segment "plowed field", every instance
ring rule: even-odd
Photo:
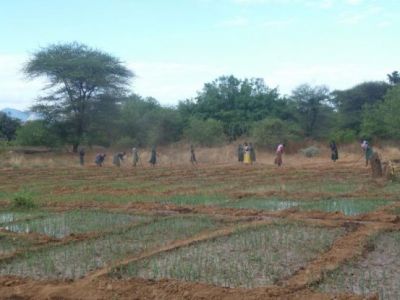
[[[361,299],[400,299],[399,245],[400,237],[400,183],[373,179],[362,161],[343,160],[336,163],[320,159],[291,163],[281,168],[259,163],[251,166],[235,164],[206,164],[195,167],[180,165],[151,168],[75,167],[3,168],[0,173],[0,299]],[[36,207],[32,208],[15,207],[15,198],[22,198]]]

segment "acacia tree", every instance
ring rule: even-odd
[[[24,72],[29,78],[46,77],[49,83],[44,89],[48,91],[47,95],[38,99],[38,104],[32,109],[43,115],[49,121],[63,123],[65,127],[63,133],[66,137],[68,142],[72,143],[75,153],[90,125],[90,112],[94,110],[105,96],[114,99],[114,103],[126,92],[130,79],[135,75],[124,66],[120,60],[108,54],[79,43],[72,43],[51,45],[36,52],[24,67]]]

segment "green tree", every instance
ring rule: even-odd
[[[329,95],[329,89],[325,86],[318,86],[312,87],[307,84],[303,84],[296,88],[292,93],[292,99],[296,106],[298,113],[298,119],[301,126],[304,132],[305,136],[310,137],[317,137],[316,130],[317,132],[317,128],[321,130],[323,122],[327,120],[327,115],[332,111],[327,105],[330,98]]]
[[[298,140],[301,136],[301,130],[296,124],[272,117],[273,118],[267,118],[258,122],[254,123],[251,132],[251,136],[254,141],[257,145],[267,147],[265,148],[273,149],[280,143],[286,143],[291,140]]]
[[[128,138],[138,146],[147,146],[157,144],[165,144],[179,140],[182,134],[184,125],[181,114],[174,108],[163,107],[153,98],[143,98],[134,94],[124,99],[121,109],[121,115],[119,123],[120,133],[125,140]]]
[[[391,89],[387,93],[384,98],[384,102],[380,106],[381,113],[383,120],[383,122],[386,128],[386,131],[391,138],[400,139],[400,129],[399,131],[400,125],[400,85],[397,86]]]
[[[55,132],[54,128],[50,128],[44,121],[40,120],[36,120],[34,121],[30,121],[25,123],[24,125],[17,129],[16,136],[16,143],[22,146],[45,146],[52,147],[57,146],[61,144],[61,140],[60,140]]]
[[[108,54],[78,43],[51,45],[34,53],[32,58],[27,63],[24,68],[24,72],[31,78],[44,77],[48,78],[49,84],[46,88],[49,92],[47,96],[39,99],[39,104],[35,106],[34,110],[42,114],[46,119],[55,122],[61,122],[68,127],[69,140],[72,144],[75,152],[82,141],[90,125],[90,113],[99,103],[102,96],[107,95],[116,102],[119,97],[125,93],[130,79],[134,75],[118,59]]]
[[[392,85],[396,85],[400,84],[400,75],[398,71],[394,71],[390,74],[387,74],[388,79],[390,84]]]
[[[220,121],[224,128],[224,132],[231,141],[242,135],[248,133],[252,123],[261,120],[266,117],[282,111],[280,106],[278,110],[279,95],[277,90],[268,88],[262,79],[254,78],[241,80],[232,76],[222,76],[210,83],[206,83],[195,100],[182,102],[177,106],[186,121],[191,117],[195,117],[203,120],[212,119]],[[284,101],[279,104],[284,104]]]
[[[223,143],[226,139],[224,134],[223,127],[221,122],[213,119],[209,119],[205,120],[194,118],[190,118],[189,124],[187,128],[185,128],[184,135],[191,143],[203,146],[214,146]]]
[[[338,91],[339,90],[333,92],[333,102],[339,114],[338,127],[342,129],[349,129],[354,130],[358,135],[361,128],[363,107],[366,105],[373,105],[380,102],[390,87],[390,85],[384,82],[365,82],[346,90]]]
[[[6,114],[2,112],[0,112],[0,138],[5,139],[8,141],[10,141],[14,139],[16,134],[17,129],[21,126],[21,122],[18,120],[10,117]]]

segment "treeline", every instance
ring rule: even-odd
[[[207,146],[211,146],[242,138],[249,138],[263,146],[273,146],[281,141],[296,140],[307,138],[319,140],[333,139],[341,143],[348,143],[360,139],[400,139],[400,81],[378,82],[366,82],[349,89],[330,92],[325,86],[316,86],[302,85],[295,89],[290,96],[280,95],[277,89],[268,88],[262,79],[238,79],[233,76],[224,76],[206,84],[196,98],[182,101],[175,107],[163,107],[153,98],[143,98],[135,94],[119,99],[116,103],[104,99],[90,114],[89,126],[83,137],[81,144],[92,145],[115,146],[119,147],[163,145],[184,139],[191,143]],[[9,120],[9,126],[4,123],[6,116],[2,116],[2,134],[9,140],[15,139],[16,143],[21,145],[50,146],[59,146],[72,143],[67,124],[45,120],[39,120],[28,122],[22,126],[14,120]]]
[[[250,139],[260,146],[273,147],[278,143],[305,139],[324,140],[333,139],[340,143],[349,143],[359,139],[398,139],[400,135],[400,76],[396,71],[388,75],[387,82],[374,81],[361,83],[349,89],[331,91],[325,86],[300,85],[289,95],[283,95],[275,88],[269,88],[261,78],[239,79],[233,76],[223,76],[205,85],[195,98],[179,102],[177,106],[169,107],[161,106],[155,98],[144,98],[135,94],[127,94],[127,80],[135,75],[124,68],[118,60],[109,55],[80,44],[73,43],[65,45],[54,45],[37,52],[25,68],[25,73],[31,77],[46,76],[55,90],[51,90],[47,96],[39,99],[33,110],[41,115],[43,119],[20,124],[4,115],[0,116],[0,134],[4,139],[20,145],[56,147],[66,145],[73,145],[75,151],[80,144],[122,147],[163,145],[183,140],[198,145],[211,146],[246,138]],[[94,56],[88,62],[87,56]]]

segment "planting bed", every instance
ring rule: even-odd
[[[23,222],[19,222],[8,225],[5,226],[5,229],[13,232],[23,232],[27,233],[34,232],[44,234],[51,237],[57,238],[61,238],[71,234],[75,234],[88,232],[109,230],[114,227],[142,221],[149,218],[142,216],[136,216],[125,214],[119,214],[100,211],[75,210],[73,211],[63,213],[53,214],[45,218],[36,219]]]
[[[339,228],[324,228],[312,226],[307,226],[297,223],[276,223],[269,225],[261,226],[252,229],[238,230],[231,235],[183,248],[154,257],[133,263],[114,271],[114,275],[125,277],[140,277],[153,279],[172,278],[218,285],[229,287],[245,287],[250,288],[272,284],[284,277],[290,276],[297,270],[304,266],[317,255],[330,247],[335,238],[342,234],[343,230]]]
[[[383,200],[371,200],[367,199],[363,200],[357,199],[330,199],[313,201],[297,201],[273,199],[247,199],[223,204],[223,206],[228,207],[252,209],[259,209],[275,211],[291,208],[296,208],[302,211],[313,211],[336,212],[341,212],[346,215],[352,216],[373,211],[383,206],[393,204],[393,201]]]
[[[19,238],[7,235],[8,234],[0,233],[0,258],[6,256],[7,256],[21,250],[26,249],[32,244],[29,241]]]
[[[27,276],[40,279],[47,278],[53,278],[72,279],[84,276],[87,272],[103,266],[107,263],[117,259],[121,259],[126,256],[138,254],[149,249],[160,246],[175,240],[185,238],[198,233],[204,230],[215,228],[219,223],[207,217],[184,217],[179,216],[175,217],[159,218],[151,222],[146,222],[130,228],[116,230],[116,231],[105,235],[98,238],[88,239],[61,246],[49,247],[33,253],[28,252],[12,261],[0,265],[0,274],[5,275],[10,275]]]
[[[0,299],[13,299],[283,299],[361,299],[371,295],[386,299],[399,299],[400,203],[399,199],[400,183],[371,179],[370,171],[360,162],[343,159],[334,164],[323,158],[302,161],[292,160],[292,164],[278,168],[270,164],[239,165],[158,166],[154,168],[132,168],[125,164],[121,168],[69,167],[1,169],[0,175]],[[24,202],[36,208],[32,210],[19,208]]]
[[[372,294],[378,294],[380,299],[400,299],[400,232],[396,232],[384,233],[377,236],[370,242],[369,247],[371,251],[361,258],[351,261],[342,266],[335,271],[327,275],[324,281],[320,284],[319,289],[326,291],[338,293],[339,292],[348,292],[366,296]]]

